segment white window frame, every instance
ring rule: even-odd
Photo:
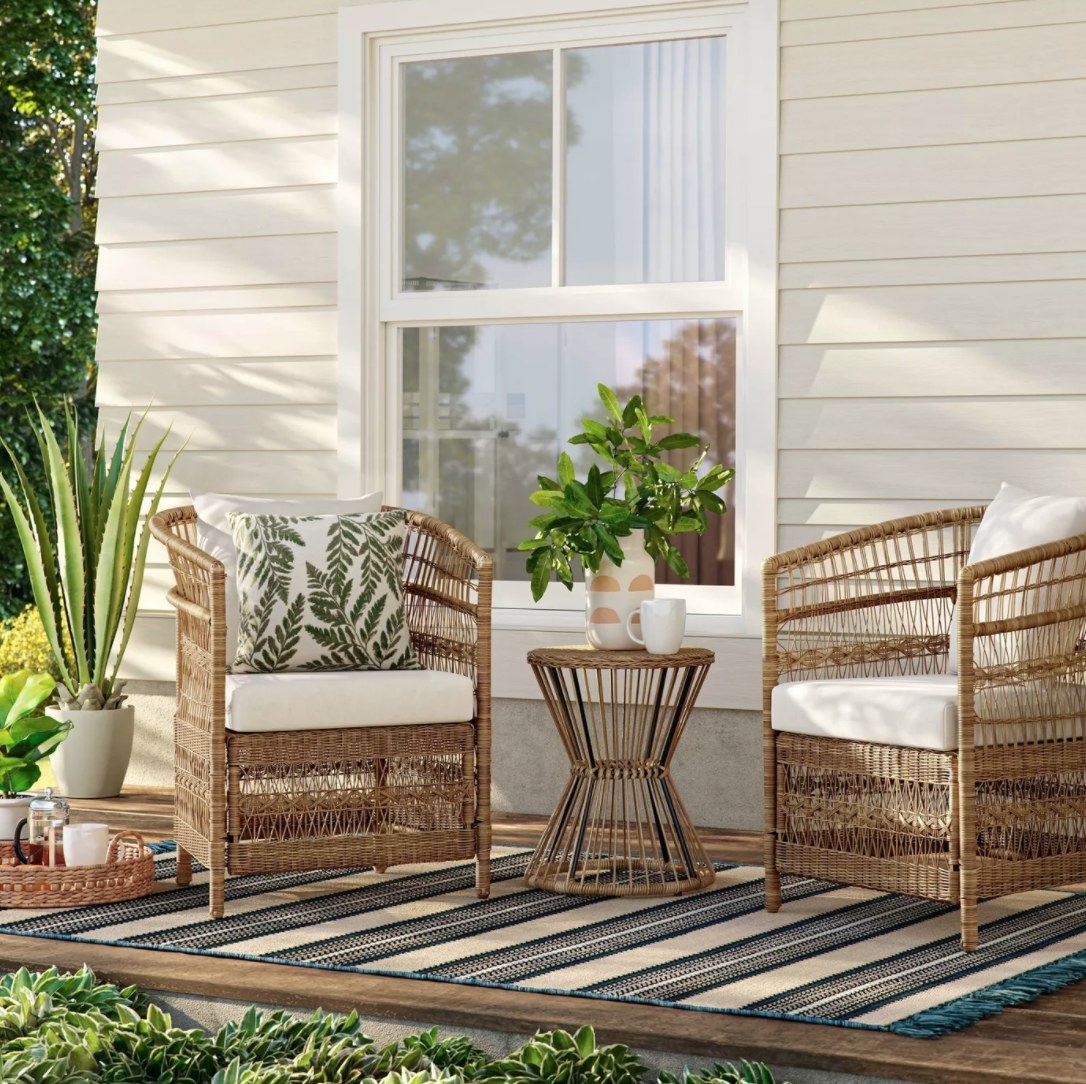
[[[668,586],[657,590],[696,599],[698,592],[715,591],[716,612],[690,614],[687,632],[694,637],[752,637],[760,634],[760,565],[775,541],[777,109],[777,0],[517,0],[393,0],[344,9],[339,12],[338,361],[338,489],[342,496],[380,488],[395,503],[400,488],[400,395],[389,371],[400,327],[503,322],[571,322],[578,319],[737,318],[736,553],[736,587]],[[393,122],[399,91],[393,65],[406,59],[566,47],[618,41],[631,41],[725,33],[728,37],[728,122],[725,282],[572,287],[415,294],[398,292],[397,222],[380,229],[399,209],[393,197],[399,138]],[[507,604],[524,596],[526,584],[495,594],[494,627],[525,632],[583,632],[583,594],[553,585],[540,605]],[[555,154],[555,191],[562,182],[563,156]]]

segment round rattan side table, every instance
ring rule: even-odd
[[[642,651],[603,651],[584,646],[535,649],[527,654],[570,761],[570,779],[526,869],[525,879],[531,887],[585,895],[642,896],[675,894],[707,887],[714,879],[713,867],[691,823],[670,774],[671,761],[714,656],[711,650],[686,647],[671,655],[652,655]]]

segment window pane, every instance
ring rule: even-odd
[[[402,259],[404,291],[525,287],[551,284],[552,99],[552,54],[548,51],[409,63],[403,66]]]
[[[527,523],[539,511],[528,499],[541,472],[553,476],[559,451],[569,450],[582,475],[593,460],[591,449],[566,444],[586,415],[603,419],[595,388],[600,381],[616,388],[623,402],[635,393],[644,396],[649,412],[674,416],[676,430],[694,431],[713,446],[708,461],[735,464],[735,321],[729,318],[405,329],[401,336],[403,385],[403,504],[433,513],[462,530],[494,554],[496,579],[525,580],[524,556],[515,546],[532,532]],[[692,570],[691,583],[731,585],[734,581],[734,524],[732,513],[712,518],[705,536],[684,538],[680,547]],[[694,456],[688,450],[667,455],[677,465],[688,465]],[[657,574],[660,582],[675,581],[662,565]]]
[[[570,50],[564,54],[567,116],[565,253],[565,283],[572,285],[721,280],[724,276],[724,37]]]

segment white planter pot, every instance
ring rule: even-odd
[[[0,840],[10,843],[14,839],[15,830],[19,822],[28,816],[30,802],[33,798],[33,794],[23,794],[13,798],[0,798]]]
[[[607,650],[633,650],[642,647],[631,639],[626,630],[627,617],[639,610],[641,602],[654,597],[655,561],[644,549],[644,531],[636,531],[618,540],[624,556],[622,565],[617,565],[608,557],[602,559],[598,573],[586,573],[586,632],[588,643],[597,648]]]
[[[96,798],[113,797],[120,793],[131,755],[134,730],[135,708],[129,704],[116,709],[101,711],[72,711],[48,707],[45,712],[54,719],[70,719],[75,725],[51,756],[51,764],[57,783],[59,793],[72,798]]]

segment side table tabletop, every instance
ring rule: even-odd
[[[670,774],[671,760],[715,655],[708,649],[682,648],[672,655],[653,655],[643,651],[608,651],[582,646],[533,649],[527,656],[570,760],[570,779],[526,869],[525,879],[531,887],[585,895],[616,896],[669,895],[703,888],[714,882],[715,873],[677,792]]]

